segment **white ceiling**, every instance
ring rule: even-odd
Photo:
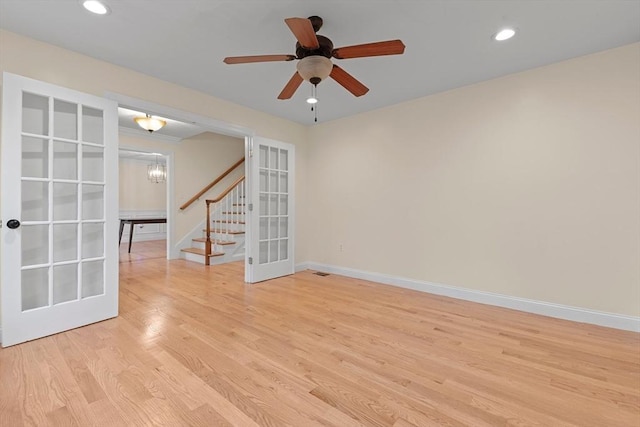
[[[79,0],[0,0],[0,27],[54,44],[256,109],[305,124],[313,124],[313,115],[304,100],[310,92],[309,84],[304,84],[290,101],[277,100],[277,96],[295,70],[295,62],[226,65],[221,61],[227,56],[266,54],[294,54],[295,39],[283,21],[287,17],[321,16],[325,23],[319,33],[331,38],[336,47],[399,38],[406,44],[405,55],[341,60],[339,64],[371,89],[366,95],[357,99],[331,79],[319,84],[318,121],[327,121],[589,53],[640,41],[640,1],[634,0],[421,0],[306,0],[138,0],[134,1],[104,0],[112,10],[108,16],[93,16],[81,8]],[[516,37],[504,43],[493,42],[490,36],[503,26],[515,26],[518,30]]]

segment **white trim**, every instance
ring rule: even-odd
[[[234,137],[249,139],[255,134],[254,130],[246,127],[199,115],[166,106],[117,93],[105,91],[103,97],[116,101],[118,105],[146,111],[166,118],[195,124],[211,132]],[[179,214],[174,202],[175,192],[173,175],[174,165],[174,153],[160,150],[159,152],[168,156],[167,165],[167,259],[180,259],[180,245],[184,238],[177,244],[173,245],[173,218]],[[135,151],[145,151],[145,148],[129,147]],[[122,144],[119,148],[127,149]],[[248,264],[245,259],[245,270]],[[246,175],[248,180],[250,176]]]
[[[167,135],[160,134],[155,132],[151,133],[147,131],[128,128],[127,127],[119,126],[119,133],[126,135],[149,140],[165,142],[173,144],[179,144],[182,140],[182,138],[175,137]]]
[[[174,188],[175,184],[174,177],[174,152],[171,150],[155,149],[151,152],[149,148],[142,148],[134,146],[119,144],[118,150],[152,153],[158,153],[166,157],[167,176],[166,185],[166,216],[167,220],[166,227],[166,247],[167,259],[174,259],[179,258],[179,251],[172,250],[174,246],[173,239],[174,219],[174,211],[172,208],[174,205],[174,196],[175,192]]]
[[[294,267],[294,272],[296,273],[301,272],[307,270],[311,270],[311,263],[305,262],[297,264]],[[319,265],[320,264],[312,263],[315,265]]]
[[[160,115],[166,118],[199,125],[213,132],[229,136],[240,137],[253,136],[255,132],[251,129],[246,127],[199,115],[151,102],[112,92],[105,91],[104,97],[108,99],[115,100],[119,106],[129,107],[147,112],[153,114]]]
[[[296,272],[307,269],[321,271],[370,281],[464,300],[522,311],[557,318],[635,332],[640,332],[640,317],[617,314],[564,305],[493,293],[451,286],[437,283],[422,281],[400,277],[313,262],[307,262],[296,265]]]

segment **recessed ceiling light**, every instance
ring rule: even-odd
[[[314,104],[318,102],[317,98],[316,98],[312,96],[312,97],[307,98],[306,101],[306,102],[310,104]]]
[[[110,12],[109,8],[103,3],[97,0],[85,0],[81,2],[85,9],[95,14],[101,15],[105,15]]]
[[[505,28],[496,33],[493,37],[494,40],[499,41],[503,41],[507,40],[511,38],[515,35],[515,30],[511,28]]]

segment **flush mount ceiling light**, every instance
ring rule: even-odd
[[[148,114],[144,116],[135,117],[134,120],[140,127],[151,133],[160,129],[166,125],[166,121],[159,118],[153,117]]]
[[[515,29],[511,28],[505,28],[493,35],[493,39],[497,41],[504,41],[509,39],[513,37],[516,33]]]
[[[100,15],[105,15],[110,13],[110,9],[102,2],[97,0],[83,0],[81,3],[84,8],[90,12]]]

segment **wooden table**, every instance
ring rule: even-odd
[[[130,224],[129,244],[128,248],[128,252],[131,252],[132,239],[133,235],[134,226],[140,224],[148,224],[165,223],[167,222],[166,218],[120,218],[119,241],[119,245],[121,242],[123,231],[125,224]]]

